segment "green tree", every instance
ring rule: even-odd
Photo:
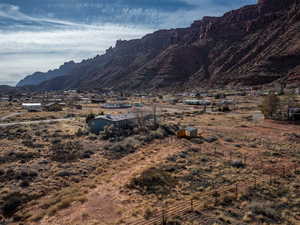
[[[265,96],[262,102],[261,109],[262,112],[266,118],[274,118],[274,117],[278,110],[280,106],[280,98],[274,94],[270,94],[267,96]]]
[[[87,115],[86,119],[86,123],[88,123],[95,118],[95,114],[91,113]]]

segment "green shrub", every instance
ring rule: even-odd
[[[133,137],[130,137],[123,140],[124,141],[117,142],[108,147],[108,149],[112,155],[116,157],[116,158],[120,158],[121,157],[129,154],[135,152],[138,147],[140,147],[141,143],[141,142]]]
[[[254,214],[258,215],[262,215],[268,218],[276,221],[280,219],[280,214],[272,205],[272,203],[268,202],[252,202],[249,207]]]
[[[277,96],[273,94],[271,94],[269,95],[264,97],[263,101],[260,107],[262,112],[266,118],[270,118],[270,119],[274,118],[274,117],[278,110],[280,105],[280,98]]]
[[[140,176],[133,179],[128,187],[137,189],[140,191],[144,194],[168,194],[175,183],[175,179],[171,176],[171,174],[160,169],[155,168],[152,168],[145,170]]]
[[[16,193],[11,193],[4,197],[3,199],[3,203],[1,207],[2,214],[6,217],[10,217],[14,215],[19,209],[27,200],[27,196],[23,194],[15,192]]]
[[[57,143],[52,145],[50,149],[51,153],[50,158],[55,161],[62,162],[74,161],[80,157],[82,149],[83,149],[80,143],[78,142],[73,142],[69,141],[71,142],[61,143]]]
[[[89,123],[89,121],[94,119],[95,118],[95,114],[91,113],[87,115],[86,119],[86,123]]]

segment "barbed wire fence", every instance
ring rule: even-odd
[[[277,179],[299,174],[298,173],[298,169],[299,165],[296,163],[284,162],[276,165],[268,165],[267,162],[257,158],[257,156],[250,156],[244,153],[244,154],[238,156],[238,160],[242,159],[243,164],[249,166],[254,169],[261,172],[261,176],[255,176],[243,180],[239,180],[232,184],[221,186],[223,187],[215,188],[213,183],[213,190],[199,195],[196,199],[193,198],[179,202],[173,205],[164,204],[159,211],[152,214],[150,218],[141,218],[131,222],[125,223],[129,225],[166,225],[169,219],[180,216],[184,219],[193,219],[193,214],[195,218],[201,209],[204,209],[207,202],[216,204],[228,194],[233,195],[233,198],[237,200],[239,195],[244,193],[251,188],[255,189],[262,184],[275,184]],[[233,151],[218,152],[216,148],[210,153],[216,156],[220,156],[232,163],[237,157],[233,153]],[[214,218],[206,218],[207,222],[211,221],[216,222]]]

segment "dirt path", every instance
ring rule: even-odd
[[[60,119],[54,119],[44,120],[30,121],[18,122],[6,123],[2,123],[1,122],[0,127],[6,127],[18,125],[28,125],[35,124],[50,123],[54,122],[69,121],[74,120],[74,118],[64,118]]]
[[[15,112],[17,113],[12,113],[8,115],[4,116],[0,118],[0,121],[3,121],[12,117],[13,117],[24,114],[24,112]]]
[[[68,224],[72,225],[101,224],[116,224],[120,218],[124,216],[124,211],[126,215],[127,209],[132,209],[137,203],[124,191],[122,189],[135,175],[140,173],[147,168],[157,165],[165,160],[169,156],[177,153],[183,150],[187,144],[184,140],[169,139],[162,142],[160,149],[155,146],[159,143],[154,143],[135,153],[115,162],[107,170],[104,174],[100,175],[100,178],[103,177],[103,181],[94,189],[87,194],[87,201],[83,204],[76,204],[65,210],[60,211],[56,216],[49,218],[45,218],[38,224],[44,224],[61,225]],[[179,147],[174,148],[175,145]]]

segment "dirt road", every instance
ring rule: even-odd
[[[18,122],[6,123],[2,123],[1,122],[0,127],[6,127],[18,125],[29,125],[34,124],[49,123],[53,122],[70,121],[76,119],[74,118],[64,118],[60,119],[56,119],[42,120],[32,121]]]

